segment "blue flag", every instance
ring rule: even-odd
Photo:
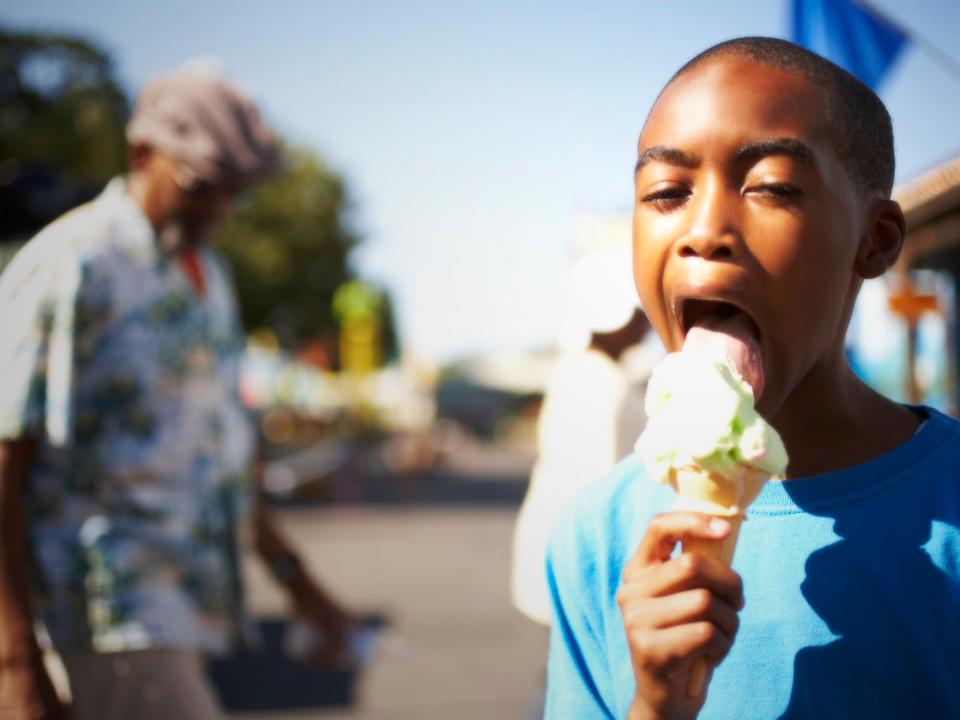
[[[907,36],[895,26],[851,0],[792,0],[792,17],[791,40],[828,59],[852,73],[872,89],[877,88],[907,42]]]

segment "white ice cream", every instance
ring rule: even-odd
[[[747,468],[775,476],[784,476],[788,460],[780,435],[755,411],[752,387],[718,354],[685,351],[667,355],[655,368],[648,384],[645,402],[648,422],[636,445],[636,451],[653,480],[669,483],[671,469],[696,467],[731,478],[740,470]]]

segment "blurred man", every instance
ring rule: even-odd
[[[63,712],[43,665],[33,623],[42,621],[69,674],[74,718],[216,718],[220,712],[202,673],[201,652],[227,650],[239,635],[242,615],[236,548],[238,528],[251,525],[258,552],[289,591],[295,609],[325,633],[327,661],[339,654],[349,617],[309,578],[260,505],[247,502],[254,441],[236,394],[238,357],[244,341],[232,290],[224,268],[205,245],[213,229],[229,213],[233,194],[269,172],[276,162],[276,145],[251,102],[240,91],[209,75],[186,69],[155,79],[144,88],[127,129],[129,174],[111,182],[100,197],[60,218],[27,244],[0,278],[0,670],[0,714],[5,718],[61,717]]]

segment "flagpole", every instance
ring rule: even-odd
[[[898,21],[892,19],[875,8],[865,0],[850,0],[853,4],[858,6],[877,20],[887,25],[908,38],[927,53],[935,63],[956,81],[960,82],[960,63],[937,45],[924,36],[906,27]]]

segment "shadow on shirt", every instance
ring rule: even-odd
[[[825,645],[804,648],[795,655],[792,695],[781,720],[796,720],[800,718],[948,718],[960,713],[960,584],[935,565],[925,547],[939,518],[908,511],[898,518],[887,503],[877,503],[878,511],[869,509],[875,504],[854,503],[810,513],[832,517],[841,540],[812,553],[807,560],[801,593],[837,639]]]

